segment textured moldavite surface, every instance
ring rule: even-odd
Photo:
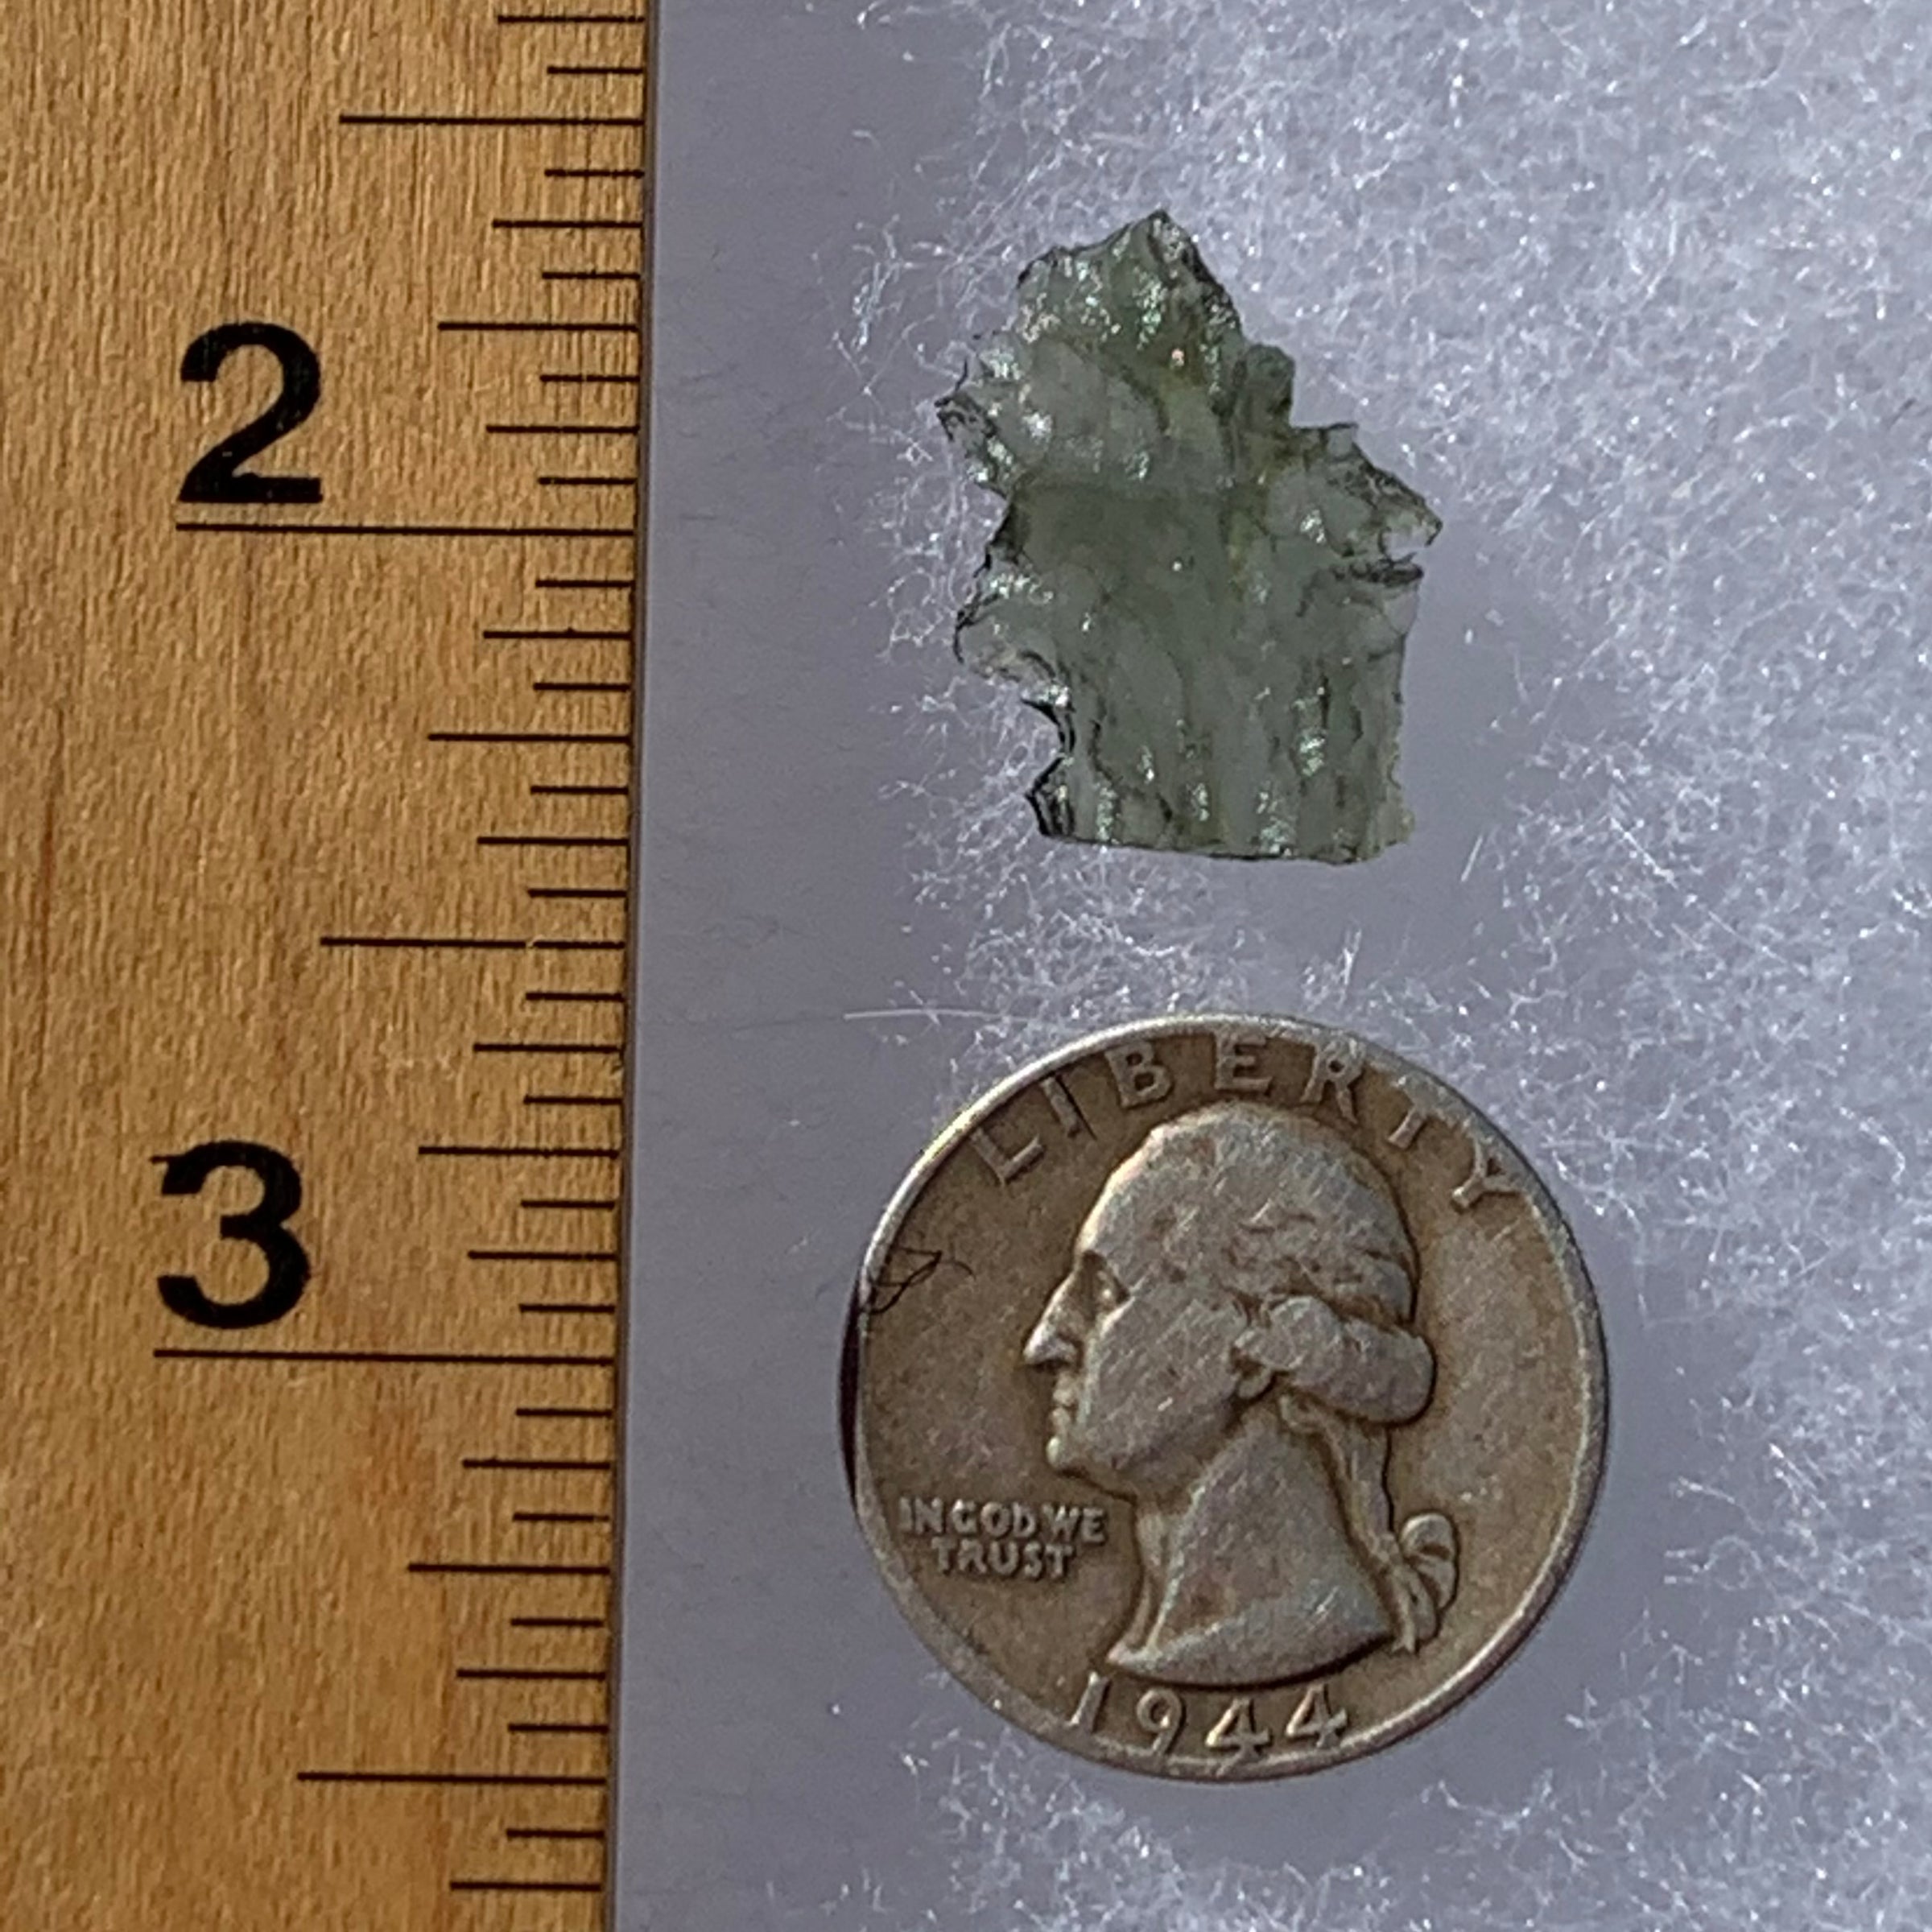
[[[1009,681],[1057,726],[1062,749],[1030,793],[1042,830],[1059,838],[1245,857],[1368,858],[1406,836],[1411,823],[1395,777],[1402,654],[1422,572],[1408,553],[1433,539],[1440,524],[1418,495],[1360,452],[1352,426],[1292,426],[1293,361],[1279,349],[1247,341],[1233,303],[1179,225],[1158,212],[1089,247],[1051,250],[1021,278],[1018,321],[981,344],[963,382],[939,405],[942,422],[980,481],[1008,502],[956,631],[961,660],[986,675]]]

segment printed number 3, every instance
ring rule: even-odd
[[[163,1275],[158,1279],[161,1299],[173,1313],[200,1326],[223,1329],[245,1328],[272,1323],[288,1315],[299,1302],[309,1278],[312,1262],[300,1243],[283,1224],[301,1207],[302,1186],[297,1170],[287,1157],[266,1146],[244,1141],[216,1141],[201,1144],[182,1154],[163,1158],[162,1193],[169,1196],[197,1195],[213,1172],[237,1166],[254,1174],[262,1183],[262,1199],[253,1209],[221,1216],[219,1232],[224,1239],[250,1241],[260,1250],[267,1264],[267,1277],[258,1293],[241,1302],[219,1302],[211,1299],[192,1275]]]

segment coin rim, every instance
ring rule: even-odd
[[[1291,1016],[1193,1012],[1117,1025],[1078,1038],[1022,1066],[968,1104],[933,1139],[890,1198],[865,1253],[851,1305],[854,1377],[849,1438],[853,1505],[882,1577],[902,1615],[951,1674],[995,1711],[1040,1740],[1077,1756],[1132,1772],[1188,1782],[1252,1781],[1305,1774],[1355,1761],[1412,1736],[1476,1691],[1530,1634],[1567,1579],[1590,1520],[1603,1476],[1608,1436],[1608,1369],[1598,1301],[1574,1234],[1546,1186],[1510,1137],[1460,1092],[1392,1050],[1348,1030]],[[881,1269],[908,1212],[940,1167],[991,1113],[1046,1077],[1112,1046],[1177,1035],[1237,1030],[1316,1048],[1343,1041],[1360,1046],[1366,1062],[1393,1077],[1439,1118],[1492,1137],[1517,1170],[1512,1180],[1550,1245],[1578,1340],[1585,1423],[1560,1522],[1530,1587],[1487,1641],[1450,1677],[1403,1711],[1344,1737],[1333,1749],[1222,1768],[1137,1752],[1097,1732],[1075,1729],[1071,1719],[1006,1682],[933,1606],[898,1550],[877,1493],[867,1444],[863,1384],[865,1368],[865,1286]]]

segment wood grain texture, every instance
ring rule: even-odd
[[[0,12],[0,68],[11,80],[0,238],[0,692],[6,725],[0,909],[0,1246],[10,1316],[0,1440],[1,1925],[112,1932],[573,1932],[602,1923],[617,1322],[617,1213],[620,1177],[640,374],[646,28],[621,0],[21,0]],[[230,1302],[255,1291],[261,1257],[217,1228],[258,1190],[231,1171],[193,1198],[163,1198],[154,1158],[217,1137],[265,1142],[298,1164],[312,1278],[295,1311],[267,1327],[211,1331],[164,1308],[155,1278],[186,1272]],[[208,385],[180,380],[182,352],[205,328],[248,318],[295,328],[321,357],[320,407],[253,467],[323,479],[320,506],[180,506],[188,464],[275,393],[271,358],[246,350]],[[353,535],[368,527],[608,530],[593,536]],[[510,941],[485,948],[324,943],[407,937]],[[545,125],[344,122],[427,113]],[[596,24],[514,19],[543,12],[620,15]],[[275,526],[271,534],[180,529],[217,521]],[[275,1351],[270,1361],[166,1351]]]

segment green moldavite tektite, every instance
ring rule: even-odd
[[[1395,778],[1402,653],[1422,571],[1406,553],[1430,542],[1441,526],[1418,495],[1360,454],[1351,426],[1292,427],[1293,362],[1282,350],[1246,341],[1235,307],[1180,227],[1158,212],[1089,247],[1051,250],[1022,277],[1017,323],[981,343],[960,386],[939,404],[941,421],[980,480],[1009,505],[958,623],[957,650],[969,667],[1010,682],[1058,727],[1062,749],[1030,793],[1042,830],[1059,838],[1201,853],[1356,861],[1403,838],[1412,823]]]

